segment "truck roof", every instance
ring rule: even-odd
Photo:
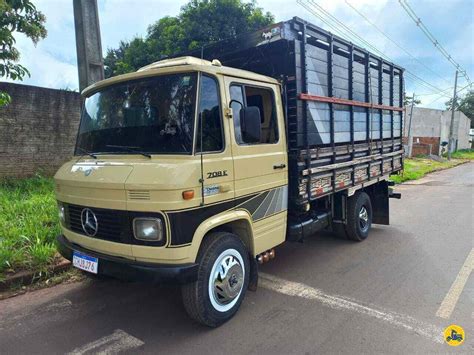
[[[194,71],[200,71],[212,74],[219,74],[234,77],[269,83],[278,84],[277,80],[271,77],[255,73],[250,71],[224,66],[216,59],[211,61],[189,56],[184,56],[176,58],[166,59],[152,63],[139,69],[135,72],[116,76],[95,83],[89,86],[82,91],[82,96],[88,96],[102,88],[122,82],[143,78],[156,76],[161,74]]]

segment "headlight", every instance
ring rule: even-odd
[[[163,238],[163,228],[161,219],[156,218],[135,218],[133,221],[133,227],[134,237],[139,240],[148,241],[161,241]]]
[[[60,202],[58,200],[58,213],[60,221],[63,224],[65,224],[65,209],[64,205]]]

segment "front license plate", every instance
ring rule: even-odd
[[[91,273],[96,274],[98,273],[98,259],[94,257],[93,257],[74,251],[73,254],[73,266],[80,269]]]

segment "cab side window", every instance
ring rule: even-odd
[[[201,128],[202,130],[202,152],[215,152],[222,151],[224,146],[219,94],[218,91],[218,82],[213,78],[206,75],[202,75],[201,80],[199,100],[198,120],[197,129],[196,152],[201,153]]]
[[[235,84],[230,85],[231,104],[230,105],[233,112],[233,117],[236,142],[241,145],[256,144],[273,144],[278,142],[278,129],[275,102],[273,90],[266,88]],[[240,111],[242,107],[257,107],[260,113],[261,129],[261,137],[260,142],[255,142],[249,143],[244,141],[242,135],[240,121]]]

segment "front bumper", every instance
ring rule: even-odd
[[[174,283],[183,284],[193,282],[197,279],[198,264],[194,263],[190,264],[174,265],[168,265],[138,262],[119,257],[107,255],[88,250],[70,242],[62,235],[57,236],[58,249],[61,255],[72,262],[73,251],[77,251],[93,257],[98,258],[98,275],[104,275],[119,279],[131,281],[138,281],[150,283]]]

